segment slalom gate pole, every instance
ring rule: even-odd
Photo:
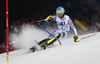
[[[15,28],[21,26],[30,24],[38,22],[44,21],[44,19],[40,20],[27,23],[21,24],[22,25],[11,26],[11,28]]]
[[[97,34],[93,34],[88,36],[87,36],[80,39],[81,40],[95,35]]]
[[[60,45],[61,45],[61,44],[60,40],[53,35],[49,32],[41,25],[39,24],[41,23],[37,23],[40,27],[44,29],[46,32],[58,40]]]
[[[7,58],[7,62],[9,62],[9,23],[8,10],[8,0],[6,0],[6,39],[7,45],[6,46]]]

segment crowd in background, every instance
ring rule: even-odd
[[[65,14],[68,14],[71,18],[72,20],[77,18],[78,19],[86,21],[87,24],[91,26],[92,25],[94,25],[92,24],[96,22],[100,23],[100,0],[67,0],[63,1],[55,1],[57,2],[52,1],[47,3],[48,5],[45,9],[46,4],[42,6],[44,6],[44,8],[41,8],[40,6],[41,10],[39,8],[39,6],[33,14],[35,15],[31,16],[33,15],[30,16],[32,17],[27,20],[26,21],[24,17],[23,20],[24,18],[23,22],[21,19],[21,23],[19,20],[19,22],[15,22],[17,26],[19,24],[20,24],[24,22],[29,22],[33,20],[37,20],[45,18],[49,15],[51,15],[49,14],[55,15],[56,6],[57,8],[59,6],[59,2],[61,7],[62,5],[65,9]],[[4,45],[7,45],[5,44],[6,40],[6,35],[5,37],[6,33],[5,35],[6,31],[5,33],[3,31],[0,35],[0,47],[3,47],[4,49]]]

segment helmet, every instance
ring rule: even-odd
[[[56,13],[58,16],[62,16],[63,15],[65,11],[63,7],[61,6],[59,6],[58,8],[57,6]]]

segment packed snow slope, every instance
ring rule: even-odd
[[[6,62],[6,53],[2,54],[0,54],[0,64],[100,64],[100,32],[99,32],[95,34],[97,34],[97,35],[84,39],[79,42],[75,43],[77,42],[74,42],[72,37],[64,39],[60,39],[62,44],[63,45],[59,45],[59,43],[57,40],[54,45],[55,46],[51,46],[49,47],[45,50],[37,51],[33,53],[32,52],[28,53],[26,52],[28,52],[28,48],[26,48],[19,50],[11,52],[10,53],[9,59],[9,63]],[[79,38],[81,38],[92,34],[94,33],[92,33],[88,34],[79,36]]]

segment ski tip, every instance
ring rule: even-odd
[[[61,46],[61,43],[60,44]]]

